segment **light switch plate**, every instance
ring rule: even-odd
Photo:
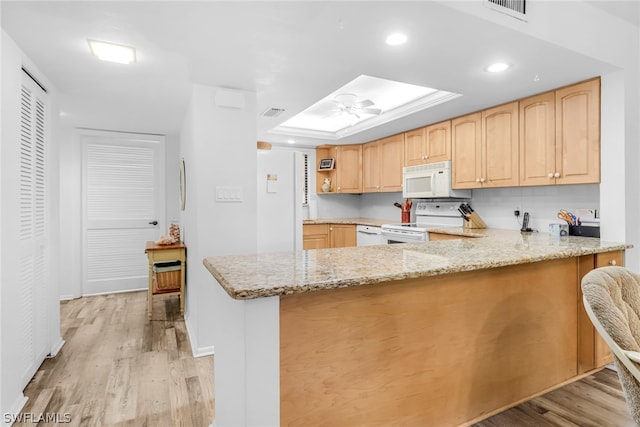
[[[215,198],[216,202],[242,202],[243,200],[242,187],[216,187],[215,192]]]

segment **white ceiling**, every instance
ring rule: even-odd
[[[256,91],[258,139],[277,143],[287,141],[287,136],[267,132],[361,74],[464,94],[458,99],[346,138],[340,142],[362,142],[592,77],[609,71],[612,67],[568,50],[459,12],[439,2],[358,1],[354,2],[325,1],[299,2],[144,1],[140,2],[88,1],[1,1],[2,26],[59,90],[63,122],[72,126],[151,133],[178,134],[193,83]],[[90,55],[87,38],[136,46],[138,63],[128,66],[103,62]],[[639,17],[637,2],[616,2],[616,8],[603,1],[590,3],[622,15]],[[399,30],[408,33],[409,43],[392,48],[383,42],[388,33]],[[514,64],[510,71],[496,75],[483,72],[484,66],[499,60]],[[261,113],[271,107],[287,109],[277,118],[261,117]],[[296,138],[301,145],[318,145],[322,140]]]

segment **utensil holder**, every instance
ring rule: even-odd
[[[410,223],[410,211],[402,211],[401,216],[401,222],[404,223]]]
[[[467,229],[483,229],[487,228],[487,226],[481,218],[476,212],[472,212],[472,213],[466,215],[466,218],[470,220],[468,221],[464,221],[464,228]]]

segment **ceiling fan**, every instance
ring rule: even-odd
[[[360,119],[362,115],[378,115],[383,111],[378,108],[368,108],[375,104],[374,102],[368,99],[362,100],[358,100],[357,95],[349,93],[339,94],[335,96],[333,101],[337,104],[337,110],[333,110],[341,115],[349,115],[354,117]]]

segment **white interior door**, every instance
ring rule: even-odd
[[[166,234],[165,211],[165,142],[163,136],[118,133],[97,131],[82,135],[83,153],[83,183],[84,217],[83,238],[84,242],[83,295],[128,291],[148,288],[148,264],[144,249],[146,241],[157,240],[161,234]]]
[[[19,342],[14,343],[20,348],[19,368],[25,386],[35,373],[48,352],[49,322],[50,311],[48,285],[47,264],[48,260],[46,248],[49,227],[47,217],[46,153],[48,141],[46,127],[46,93],[28,76],[24,74],[21,91],[19,158],[19,233],[20,245],[18,249],[20,253],[19,277],[20,301],[15,302],[20,304],[19,317],[16,321],[16,327],[20,329]]]

